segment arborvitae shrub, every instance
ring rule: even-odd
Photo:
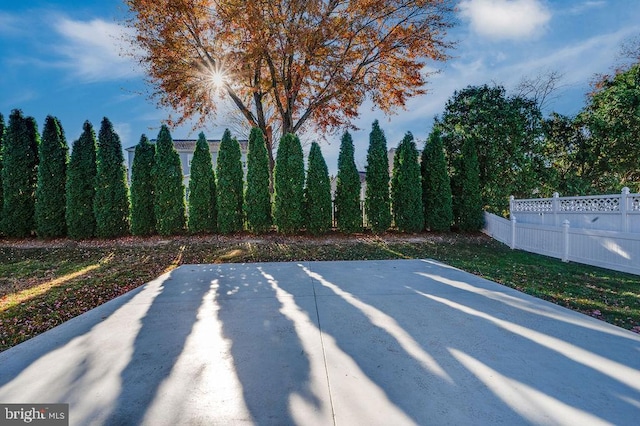
[[[135,150],[131,173],[131,234],[139,236],[146,236],[155,233],[156,225],[154,207],[154,184],[152,175],[152,171],[155,161],[155,145],[151,144],[146,136],[143,134]]]
[[[217,226],[217,207],[215,175],[213,169],[211,156],[208,142],[203,132],[201,132],[197,141],[195,151],[191,162],[189,188],[189,207],[188,228],[191,233],[211,233],[215,231]]]
[[[3,164],[2,173],[3,195],[3,204],[2,215],[4,232],[7,236],[20,238],[28,236],[35,230],[35,194],[37,178],[38,153],[39,137],[35,120],[31,117],[25,118],[20,110],[12,110],[3,146]]]
[[[418,232],[422,230],[424,226],[424,217],[422,203],[422,196],[420,166],[418,162],[418,155],[412,133],[407,133],[395,153],[391,192],[393,212],[396,227],[403,232]]]
[[[451,186],[440,131],[434,128],[423,150],[421,167],[422,175],[423,205],[425,217],[425,228],[434,231],[449,231],[453,220]]]
[[[315,141],[311,147],[308,160],[308,168],[306,180],[305,197],[306,228],[310,233],[315,235],[324,233],[331,229],[332,212],[331,193],[331,186],[326,163],[323,156],[319,145]]]
[[[232,138],[230,131],[226,128],[221,141],[217,161],[217,174],[218,212],[218,231],[224,234],[238,232],[243,229],[243,175],[240,146],[236,138]]]
[[[102,122],[98,138],[98,144],[96,160],[97,169],[96,180],[96,192],[94,202],[94,208],[96,219],[96,235],[101,238],[113,238],[129,234],[129,222],[130,210],[126,172],[120,139],[114,130],[111,122],[105,117]]]
[[[351,135],[346,131],[342,137],[339,155],[335,201],[336,216],[337,226],[340,231],[346,233],[351,233],[360,231],[362,227],[362,214],[360,202],[360,198],[361,186],[359,174],[354,159],[354,147]]]
[[[74,239],[84,239],[94,237],[96,222],[95,223],[94,205],[96,170],[96,137],[90,121],[85,121],[80,138],[73,143],[71,155],[67,170],[66,197],[66,219],[68,236]]]
[[[480,183],[480,175],[478,158],[475,143],[473,138],[466,138],[462,148],[462,157],[461,172],[459,177],[461,192],[459,199],[459,208],[458,225],[460,230],[465,231],[477,231],[481,229],[484,224],[483,210]]]
[[[164,236],[184,233],[186,223],[185,208],[185,191],[180,158],[174,146],[170,131],[166,125],[162,125],[157,138],[156,146],[155,161],[152,173],[154,184],[154,209],[156,220],[156,229],[159,234]]]
[[[370,134],[370,142],[367,156],[366,177],[365,202],[365,210],[369,226],[374,233],[379,233],[384,232],[391,226],[391,217],[389,187],[389,169],[386,139],[382,130],[380,128],[377,119],[372,126],[372,130]]]
[[[66,171],[68,160],[68,147],[61,124],[57,118],[48,115],[46,119],[41,143],[39,147],[39,163],[38,167],[35,212],[37,235],[42,238],[54,238],[66,235],[66,221],[65,217],[66,205],[65,189],[66,185]]]
[[[292,134],[286,134],[281,138],[276,157],[276,163],[274,172],[275,188],[275,202],[274,221],[279,232],[290,234],[298,232],[304,225],[303,207],[304,195],[304,162],[302,149],[299,138]]]
[[[247,160],[247,184],[245,194],[245,208],[247,224],[248,229],[255,233],[262,233],[270,230],[272,225],[271,204],[271,195],[269,189],[269,163],[268,156],[262,132],[259,128],[253,127],[249,137]]]
[[[5,132],[5,128],[4,117],[0,112],[0,236],[3,232],[3,225],[2,227],[3,219],[2,213],[3,207],[3,181],[2,177],[3,159],[3,144]]]

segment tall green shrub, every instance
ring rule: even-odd
[[[39,161],[37,177],[36,202],[35,206],[36,228],[37,235],[42,238],[52,238],[66,235],[66,221],[65,217],[66,205],[65,189],[66,185],[66,171],[68,160],[68,147],[62,127],[58,119],[49,115],[46,119],[39,151]]]
[[[453,221],[452,200],[451,185],[442,141],[440,131],[436,128],[431,133],[422,153],[421,171],[422,173],[422,195],[425,218],[425,228],[434,231],[449,231]]]
[[[2,173],[3,195],[3,208],[2,213],[4,234],[11,237],[27,237],[35,230],[35,193],[37,178],[39,136],[35,120],[31,117],[25,118],[20,110],[15,109],[11,113],[3,147],[3,164]]]
[[[305,204],[306,228],[310,233],[315,235],[324,233],[331,229],[332,220],[331,186],[327,166],[319,145],[315,141],[311,147],[308,160],[308,168],[306,180],[305,195]]]
[[[146,236],[155,233],[156,228],[156,224],[154,208],[154,184],[152,175],[152,171],[155,161],[155,145],[151,144],[144,133],[135,149],[131,173],[131,185],[130,189],[131,205],[131,234],[139,236]]]
[[[302,149],[299,138],[292,134],[286,134],[281,138],[276,157],[276,163],[274,172],[275,188],[275,202],[274,221],[279,232],[290,234],[298,232],[304,225],[303,207],[304,193],[304,162]]]
[[[211,233],[215,231],[217,226],[217,203],[215,178],[209,146],[205,135],[201,132],[197,141],[195,151],[191,163],[191,171],[189,185],[189,209],[188,228],[191,233]]]
[[[424,217],[422,203],[422,196],[420,166],[418,162],[418,154],[412,133],[408,132],[403,139],[395,153],[391,192],[393,212],[396,227],[403,232],[418,232],[424,228]]]
[[[342,136],[338,161],[338,167],[336,188],[335,203],[337,226],[341,232],[350,233],[361,231],[362,226],[362,213],[360,205],[360,197],[361,187],[359,174],[355,163],[354,154],[354,147],[351,135],[347,131]]]
[[[105,117],[102,122],[98,137],[98,144],[96,160],[97,167],[96,182],[96,192],[94,200],[94,209],[96,220],[96,236],[103,238],[113,238],[129,234],[129,222],[130,210],[126,172],[120,139],[114,130],[111,122]]]
[[[96,136],[90,121],[85,121],[80,138],[74,142],[67,171],[66,196],[66,220],[68,236],[74,239],[84,239],[93,237],[95,233],[96,221],[93,207],[95,195],[96,163]]]
[[[232,138],[230,131],[226,129],[221,140],[217,163],[218,218],[218,231],[224,234],[238,232],[243,229],[243,175],[240,146],[236,138]]]
[[[180,158],[174,146],[170,131],[166,125],[162,125],[157,138],[155,160],[152,170],[152,175],[154,183],[154,209],[156,220],[156,229],[160,235],[170,235],[183,233],[186,224],[185,205],[185,191]]]
[[[365,211],[369,225],[374,233],[379,233],[384,232],[391,226],[391,217],[389,187],[389,168],[387,150],[387,144],[385,136],[379,125],[377,119],[372,126],[372,130],[370,134],[370,142],[367,156],[366,177],[365,202]]]
[[[272,214],[271,195],[269,189],[269,161],[262,131],[258,128],[253,127],[251,131],[249,138],[247,160],[247,184],[245,194],[245,209],[248,229],[255,233],[262,233],[271,229],[272,223]]]
[[[5,126],[4,117],[0,112],[0,236],[3,232],[3,216],[2,212],[3,208],[3,180],[2,176],[3,162],[3,147],[5,131]]]
[[[473,138],[466,138],[462,147],[462,158],[461,169],[459,179],[459,185],[461,192],[458,198],[458,225],[460,230],[465,231],[479,231],[482,227],[484,223],[482,198],[480,180],[480,172],[478,159],[475,142]]]

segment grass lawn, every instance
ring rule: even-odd
[[[347,260],[417,258],[432,258],[541,298],[640,333],[640,277],[593,267],[570,263],[520,251],[514,251],[484,235],[432,234],[409,235],[390,234],[380,237],[367,235],[349,236],[331,234],[325,237],[285,237],[278,235],[257,236],[243,235],[228,237],[216,236],[159,238],[125,238],[116,240],[76,242],[67,240],[46,241],[32,240],[0,240],[0,352],[145,283],[181,264],[309,260]]]

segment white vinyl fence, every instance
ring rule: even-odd
[[[561,259],[566,262],[572,261],[640,275],[640,194],[631,194],[626,187],[622,194],[587,197],[558,197],[556,193],[552,199],[520,200],[511,199],[511,221],[485,212],[485,233],[515,249],[519,249]]]

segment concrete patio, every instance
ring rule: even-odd
[[[571,311],[430,260],[397,260],[387,261],[322,262],[204,265],[185,265],[121,297],[0,354],[0,403],[69,403],[71,425],[203,425],[220,424],[300,425],[506,424],[604,424],[633,425],[640,419],[640,335]]]

